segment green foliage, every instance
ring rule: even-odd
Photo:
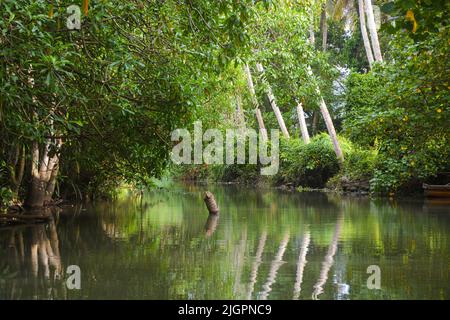
[[[52,15],[48,14],[50,5],[48,1],[5,0],[0,3],[0,111],[1,159],[8,159],[17,145],[27,147],[27,172],[30,172],[30,145],[34,142],[42,143],[50,139],[53,147],[58,137],[62,137],[60,179],[65,189],[105,193],[122,182],[151,185],[152,178],[161,176],[169,162],[170,132],[175,128],[188,126],[194,120],[212,112],[200,109],[211,97],[207,93],[214,92],[223,79],[221,73],[248,50],[248,28],[257,10],[265,10],[271,1],[252,2],[231,0],[216,2],[193,0],[181,4],[177,1],[136,1],[119,3],[104,1],[91,3],[88,16],[83,16],[81,31],[70,31],[65,28],[67,16],[66,8],[74,2],[67,0],[59,1]],[[10,178],[5,176],[1,184]]]
[[[327,49],[331,56],[330,58],[332,62],[337,65],[361,72],[369,69],[369,67],[363,43],[360,29],[358,25],[353,26],[353,31],[346,30],[346,25],[347,21],[336,21],[332,20],[328,22],[328,42]]]
[[[448,36],[448,27],[439,29],[438,33],[432,33],[425,39],[418,38],[414,41],[400,33],[391,38],[389,54],[393,60],[378,66],[368,74],[362,75],[354,74],[349,77],[347,84],[347,95],[345,111],[344,128],[352,140],[366,147],[373,146],[379,150],[379,155],[371,184],[372,190],[383,193],[394,192],[414,179],[424,180],[434,176],[440,171],[448,171],[450,164],[450,131],[448,125],[450,118],[448,85],[448,65],[449,57]]]
[[[377,152],[372,149],[365,149],[355,146],[354,145],[350,152],[346,156],[343,168],[343,174],[348,178],[352,180],[361,179],[369,179],[373,176],[374,172],[375,165],[377,160]]]
[[[448,13],[450,8],[450,3],[445,0],[430,0],[426,1],[408,0],[404,1],[390,1],[382,5],[381,11],[393,17],[391,21],[383,26],[384,30],[392,34],[400,32],[417,41],[425,41],[429,36],[433,37],[440,32],[442,28],[447,28],[449,23]]]
[[[324,187],[326,183],[331,177],[339,172],[339,164],[334,151],[330,138],[327,134],[323,133],[312,138],[310,143],[306,145],[299,139],[282,140],[280,148],[280,169],[279,173],[275,178],[276,182],[285,184],[289,183],[295,186],[310,187],[319,188]],[[347,139],[340,137],[339,141],[344,154],[344,159],[351,150],[351,144]]]

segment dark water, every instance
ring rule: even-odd
[[[116,202],[98,204],[92,207],[65,209],[57,213],[54,221],[44,225],[0,229],[0,299],[302,299],[450,299],[450,209],[449,205],[425,202],[421,199],[397,201],[360,199],[320,193],[295,193],[230,186],[208,186],[217,198],[221,211],[218,217],[208,215],[201,197],[206,186],[183,186],[171,191],[150,192],[139,198],[124,191]],[[81,272],[81,290],[69,290],[66,285],[67,269],[71,265],[79,265]],[[381,274],[381,289],[369,289],[367,268],[371,265],[379,266]]]

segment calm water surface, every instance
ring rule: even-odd
[[[53,222],[35,226],[0,229],[0,299],[450,299],[450,205],[433,203],[418,199],[397,201],[361,199],[321,193],[291,193],[270,189],[259,190],[247,187],[186,185],[176,187],[171,191],[153,191],[139,198],[124,190],[117,201],[61,210]],[[68,290],[66,286],[66,268],[71,265],[79,265],[81,272],[81,290]],[[214,193],[221,210],[220,216],[208,216],[201,196],[207,188]],[[367,267],[375,264],[381,269],[381,290],[367,289]]]

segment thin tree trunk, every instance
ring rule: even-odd
[[[376,27],[371,0],[365,0],[365,8],[367,16],[367,24],[369,31],[375,58],[376,61],[383,61],[379,42]]]
[[[305,144],[308,144],[310,141],[310,139],[308,131],[306,124],[303,107],[301,102],[300,101],[297,105],[297,113],[299,121],[300,128],[302,137]]]
[[[320,114],[316,111],[313,111],[312,120],[312,134],[313,136],[317,134],[318,118],[319,120],[318,114]]]
[[[374,60],[370,43],[367,32],[365,20],[364,0],[358,0],[359,13],[360,27],[366,54],[368,61],[370,67],[372,67],[372,62],[373,64]]]
[[[327,107],[323,98],[320,91],[319,86],[316,89],[317,94],[320,96],[320,110],[325,122],[328,132],[333,144],[334,150],[340,165],[342,165],[344,160],[342,151],[339,144],[337,137],[336,131]],[[323,21],[322,30],[322,34],[324,34],[324,30],[327,30],[326,11],[326,7],[323,8],[322,15],[322,23]],[[326,51],[326,35],[323,39],[323,50]],[[311,69],[309,65],[307,71],[309,75],[313,76],[313,74]]]
[[[276,104],[274,95],[273,94],[270,86],[268,86],[268,88],[267,93],[266,93],[272,108],[274,112],[281,130],[285,138],[289,139],[290,137],[283,118],[280,110]],[[262,74],[264,73],[264,69],[262,65],[263,64],[258,63],[256,64],[258,72]]]
[[[315,43],[315,36],[314,31],[313,24],[310,25],[309,34],[309,42],[314,45]]]
[[[316,87],[316,92],[320,98],[320,111],[324,119],[330,138],[332,141],[334,149],[336,155],[340,165],[342,165],[344,161],[342,150],[341,150],[337,136],[333,122],[325,102],[321,94],[319,87]],[[314,75],[313,74],[311,69],[309,65],[307,71],[310,76]]]
[[[256,116],[260,132],[263,141],[267,141],[268,140],[267,131],[265,127],[264,121],[261,113],[257,99],[253,81],[252,78],[251,72],[249,67],[248,64],[245,64],[244,69],[246,74],[247,82],[251,96],[252,101]]]
[[[322,50],[325,51],[326,51],[327,47],[327,37],[328,33],[327,22],[326,8],[326,4],[324,4],[323,7],[321,14],[320,26],[322,37]]]
[[[54,167],[51,173],[51,175],[47,184],[46,192],[44,202],[45,203],[49,204],[52,200],[52,196],[53,196],[56,184],[58,172],[59,172],[59,164],[57,163]]]
[[[321,96],[320,101],[320,110],[324,119],[327,129],[333,144],[334,150],[336,154],[338,160],[341,165],[343,164],[344,160],[343,154],[339,144],[337,136],[334,125],[333,123],[327,107],[323,98]]]
[[[14,195],[17,199],[24,173],[26,157],[25,159],[25,150],[24,146],[17,145],[16,147],[15,158],[10,168],[10,173],[12,184],[12,190]]]

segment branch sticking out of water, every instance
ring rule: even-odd
[[[208,210],[210,214],[218,214],[219,212],[219,208],[217,204],[214,196],[211,192],[207,191],[205,193],[204,200]]]

